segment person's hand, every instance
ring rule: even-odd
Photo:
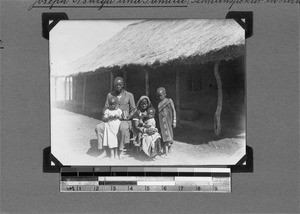
[[[108,118],[109,120],[113,120],[117,119],[117,116],[115,115],[113,116],[109,116]]]

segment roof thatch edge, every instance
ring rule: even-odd
[[[132,65],[143,68],[147,68],[151,69],[152,68],[156,68],[165,65],[173,66],[185,64],[202,64],[211,62],[224,60],[227,61],[244,55],[245,53],[245,48],[244,44],[239,44],[241,45],[234,45],[228,46],[218,50],[213,50],[203,55],[190,56],[186,57],[182,57],[175,59],[169,61],[164,63],[157,61],[151,64],[135,64],[133,63],[120,66],[117,65],[108,67],[101,67],[93,71],[81,71],[75,74],[67,75],[70,76],[76,76],[85,74],[100,73],[109,72],[118,69],[122,69],[122,68],[127,66]]]

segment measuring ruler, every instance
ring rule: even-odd
[[[203,176],[61,176],[60,183],[60,191],[63,192],[210,192],[231,193],[231,174],[229,168],[217,168],[215,169],[209,169],[209,173],[203,171],[197,174]]]

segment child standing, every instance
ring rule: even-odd
[[[163,142],[163,146],[165,151],[166,156],[169,156],[171,151],[171,146],[173,143],[173,128],[176,128],[176,113],[174,104],[172,100],[168,98],[166,98],[166,89],[162,87],[161,87],[157,89],[157,94],[159,102],[158,105],[158,113],[160,129]]]
[[[121,122],[120,119],[122,115],[122,110],[117,107],[118,98],[111,96],[108,101],[109,105],[107,109],[106,109],[104,113],[103,120],[105,122],[104,127],[105,125],[104,131],[103,142],[103,146],[107,146],[110,150],[111,158],[115,158],[117,157],[118,149],[117,151],[118,145],[118,140],[117,136]]]

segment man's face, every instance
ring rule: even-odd
[[[146,110],[148,106],[148,102],[147,99],[142,99],[144,100],[141,100],[140,104],[140,108],[142,111]]]
[[[161,101],[165,98],[166,94],[163,90],[159,90],[157,93],[157,96],[160,101]]]
[[[114,87],[116,92],[119,93],[123,90],[124,84],[120,81],[119,81],[115,83]]]

